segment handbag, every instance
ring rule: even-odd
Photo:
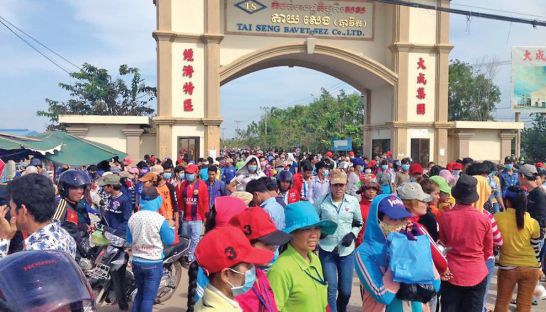
[[[428,303],[436,294],[436,292],[432,284],[411,284],[401,283],[399,291],[396,294],[396,298],[400,300],[407,301],[415,301],[424,303]]]
[[[396,282],[410,284],[431,284],[434,280],[434,276],[432,256],[429,239],[426,235],[421,235],[415,236],[411,240],[405,233],[393,232],[387,236],[389,263],[389,268],[393,274],[393,280]]]

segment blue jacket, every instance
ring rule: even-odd
[[[369,294],[378,302],[387,306],[387,311],[398,312],[403,312],[403,306],[400,300],[396,298],[396,293],[386,289],[383,280],[384,273],[388,267],[387,250],[387,241],[385,236],[379,227],[378,218],[378,204],[382,199],[392,194],[383,194],[377,196],[372,202],[366,223],[366,227],[362,244],[355,250],[355,265],[358,276],[361,283]],[[418,312],[422,311],[422,304],[418,303],[412,303],[412,312]],[[433,285],[437,292],[440,287],[440,279],[434,281]]]

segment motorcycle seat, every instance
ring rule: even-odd
[[[166,259],[174,254],[184,251],[188,246],[188,244],[185,240],[181,240],[181,242],[180,243],[169,246],[164,249],[164,252]]]

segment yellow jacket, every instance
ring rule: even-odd
[[[237,302],[228,298],[216,288],[210,284],[208,284],[204,291],[203,297],[196,303],[195,310],[197,312],[241,312],[243,311]]]

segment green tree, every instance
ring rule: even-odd
[[[492,120],[492,113],[496,104],[500,102],[500,97],[501,93],[498,87],[493,84],[492,78],[494,70],[490,68],[477,68],[467,63],[456,60],[449,65],[449,120],[483,121]]]
[[[120,65],[118,72],[119,76],[115,79],[111,77],[106,69],[96,67],[84,62],[81,71],[69,74],[75,81],[71,83],[59,83],[60,87],[69,92],[70,98],[66,101],[52,100],[48,98],[44,99],[48,105],[47,111],[38,111],[37,115],[49,118],[50,122],[47,130],[62,129],[57,120],[60,114],[98,115],[111,115],[124,116],[131,115],[142,116],[151,115],[155,110],[148,105],[156,98],[156,88],[146,85],[137,68]]]
[[[291,150],[297,146],[306,151],[323,151],[331,148],[332,139],[338,139],[352,137],[354,149],[360,149],[363,144],[363,132],[362,127],[364,119],[364,104],[359,94],[346,94],[343,90],[335,97],[322,88],[320,96],[308,105],[298,105],[284,109],[274,108],[267,112],[267,124],[263,116],[258,122],[253,122],[245,129],[239,131],[234,139],[227,140],[222,144],[228,147],[273,148],[280,150]],[[267,137],[265,134],[267,125]]]
[[[544,161],[546,158],[546,115],[537,113],[538,114],[534,114],[534,119],[531,127],[525,128],[522,132],[522,139],[521,141],[523,153],[526,155],[529,160],[538,161]]]

